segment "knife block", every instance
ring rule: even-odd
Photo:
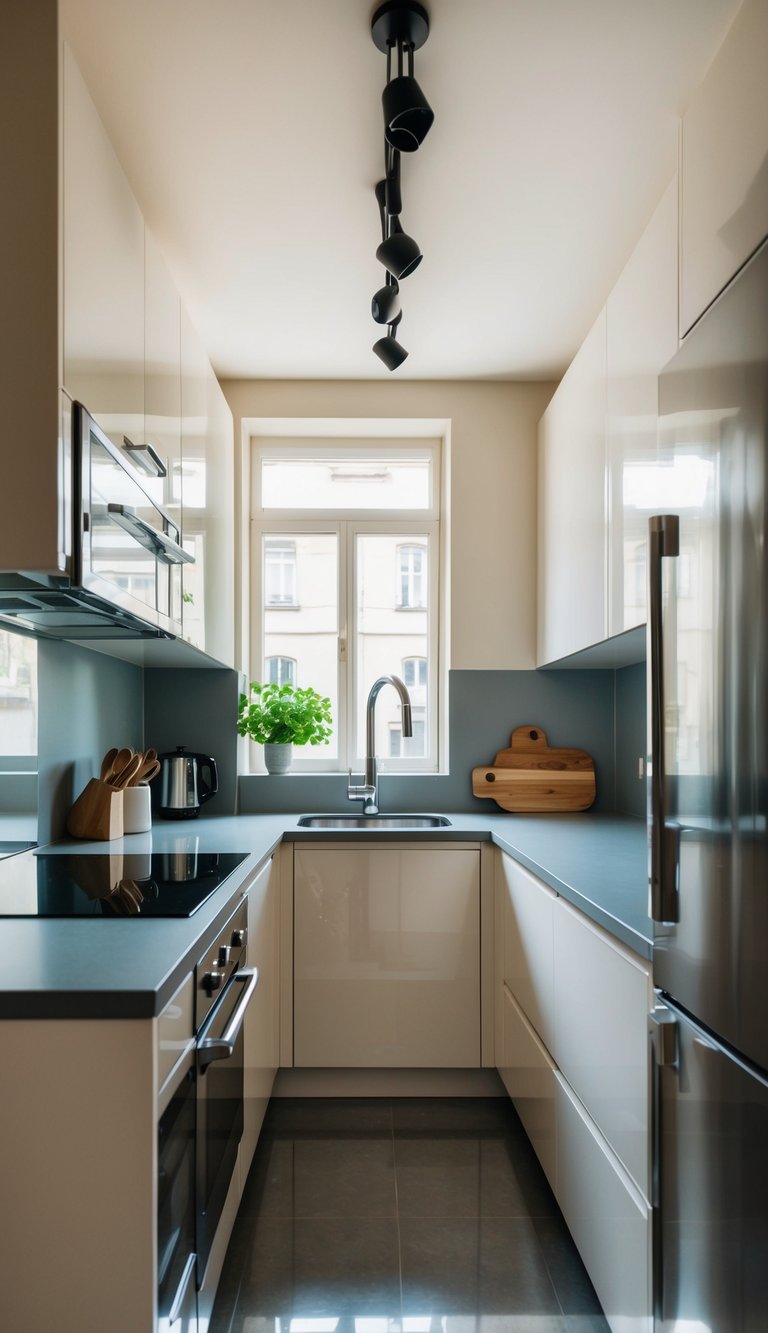
[[[92,778],[71,808],[67,821],[67,831],[73,837],[84,840],[110,840],[122,837],[124,829],[123,818],[123,792],[96,778]]]

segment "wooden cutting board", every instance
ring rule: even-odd
[[[503,810],[520,813],[586,810],[594,801],[596,792],[594,760],[584,751],[574,748],[549,748],[545,732],[539,727],[530,725],[516,728],[510,737],[510,748],[498,752],[492,765],[472,769],[472,790],[476,797],[493,799]]]

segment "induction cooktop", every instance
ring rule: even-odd
[[[155,853],[139,855],[116,853],[94,854],[70,853],[27,853],[7,858],[0,866],[0,917],[43,918],[112,919],[184,918],[192,916],[250,853],[195,852],[191,854]]]

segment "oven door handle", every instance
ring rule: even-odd
[[[234,974],[232,984],[238,983],[245,988],[221,1037],[217,1038],[205,1038],[198,1044],[198,1066],[202,1071],[213,1061],[230,1058],[234,1053],[235,1046],[243,1023],[246,1011],[258,982],[258,968],[243,968]]]

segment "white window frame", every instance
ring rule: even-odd
[[[443,553],[440,530],[441,444],[417,439],[401,447],[369,441],[363,446],[350,440],[314,447],[313,441],[301,446],[293,440],[283,445],[253,437],[251,540],[251,663],[264,662],[263,539],[269,535],[336,534],[338,544],[339,638],[338,692],[345,706],[334,720],[339,758],[324,758],[322,745],[294,764],[294,771],[307,773],[361,771],[365,753],[351,754],[350,732],[354,730],[357,690],[356,655],[348,650],[357,638],[357,595],[354,550],[357,534],[391,536],[398,546],[416,544],[417,537],[425,539],[427,550],[427,608],[420,609],[427,615],[429,725],[427,729],[427,755],[417,758],[379,756],[381,772],[440,772],[443,703],[439,654],[444,645],[440,624],[440,564]],[[261,509],[261,460],[279,457],[383,458],[412,457],[416,452],[430,455],[431,494],[427,510],[338,509],[332,513],[327,509]],[[250,771],[264,772],[262,746],[250,745]],[[261,665],[250,674],[259,679]],[[364,727],[359,748],[365,749]],[[394,661],[392,669],[398,671],[400,663]]]

